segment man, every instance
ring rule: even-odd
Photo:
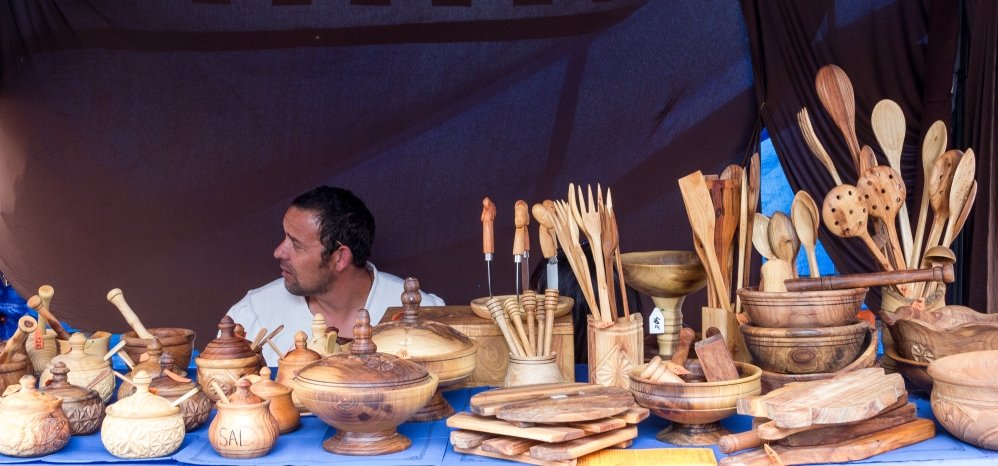
[[[293,334],[299,330],[309,330],[314,314],[322,314],[328,326],[337,328],[341,337],[352,338],[357,312],[363,308],[370,312],[372,325],[380,321],[387,307],[400,305],[404,281],[397,276],[378,271],[368,260],[374,238],[375,224],[373,216],[361,200],[348,190],[323,185],[298,196],[287,210],[283,220],[284,237],[273,253],[279,262],[283,277],[250,292],[227,312],[236,322],[242,324],[251,336],[261,328],[272,330],[283,324],[286,329],[273,340],[277,347],[285,351],[293,347]],[[444,302],[435,295],[423,292],[422,306],[442,306]],[[266,346],[263,352],[269,366],[276,366],[279,355]]]

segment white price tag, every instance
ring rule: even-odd
[[[658,307],[654,308],[649,317],[648,326],[649,330],[649,334],[655,335],[656,334],[664,334],[664,317],[661,310]]]

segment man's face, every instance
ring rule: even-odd
[[[274,257],[279,260],[286,288],[292,295],[305,296],[319,294],[328,290],[333,278],[333,271],[328,261],[323,261],[321,257],[323,247],[319,238],[319,222],[314,212],[300,209],[296,207],[290,207],[284,216],[283,225],[285,236],[274,251]]]

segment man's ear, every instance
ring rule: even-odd
[[[330,258],[333,262],[334,270],[338,273],[342,272],[352,265],[353,259],[352,252],[349,247],[343,246],[336,250]]]

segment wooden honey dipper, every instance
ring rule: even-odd
[[[522,356],[523,354],[518,351],[515,341],[515,337],[512,336],[508,321],[506,319],[502,303],[495,296],[489,299],[486,305],[489,312],[493,320],[500,329],[511,353],[517,356]]]
[[[526,348],[527,337],[522,322],[523,310],[514,298],[509,298],[504,303],[504,308],[505,314],[514,327],[515,334],[512,335],[518,351],[524,356],[535,356],[534,352],[532,348]]]
[[[546,309],[544,332],[544,350],[541,355],[546,356],[552,354],[553,338],[553,329],[555,317],[555,312],[557,308],[559,299],[559,290],[549,288],[545,290],[544,305]]]

